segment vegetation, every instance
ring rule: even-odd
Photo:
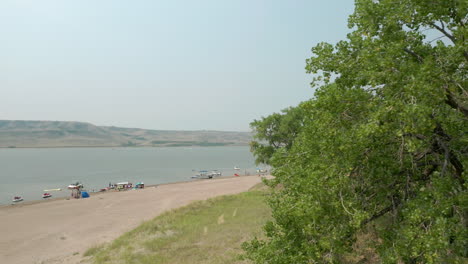
[[[273,219],[265,225],[266,238],[253,240],[244,245],[247,257],[258,263],[341,263],[349,261],[354,249],[367,236],[373,240],[365,246],[371,254],[353,260],[360,263],[466,263],[468,256],[468,195],[466,189],[468,155],[468,94],[466,90],[468,57],[467,37],[468,2],[453,0],[356,0],[356,10],[349,20],[349,27],[354,31],[335,45],[321,43],[312,49],[314,56],[307,60],[307,71],[314,74],[315,97],[297,107],[302,110],[302,125],[292,130],[300,133],[263,132],[278,118],[276,114],[253,123],[258,138],[263,139],[266,145],[252,148],[259,161],[267,160],[274,168],[272,186],[279,186],[269,200]],[[280,118],[286,118],[290,113],[284,112]]]
[[[123,147],[133,147],[138,145],[136,143],[132,141],[127,141],[129,142],[123,143],[120,145]]]
[[[137,263],[141,264],[148,263],[226,263],[245,263],[240,257],[241,249],[241,243],[247,240],[252,239],[254,235],[261,235],[261,227],[270,217],[270,211],[263,198],[267,191],[258,186],[256,189],[242,194],[221,197],[195,203],[190,205],[164,214],[152,220],[125,234],[110,244],[91,248],[83,255],[92,257],[93,263]]]
[[[270,160],[275,152],[283,148],[288,150],[292,147],[293,141],[300,131],[303,125],[304,114],[302,107],[291,107],[286,109],[285,109],[280,113],[275,113],[267,117],[263,117],[259,120],[254,120],[250,125],[254,132],[254,141],[250,142],[251,151],[255,153],[256,159],[256,163],[270,164]]]

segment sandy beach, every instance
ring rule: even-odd
[[[37,203],[19,206],[6,206],[0,208],[0,263],[17,264],[48,263],[66,263],[73,264],[81,262],[83,253],[90,247],[111,241],[126,232],[134,228],[143,222],[153,218],[168,210],[186,205],[194,201],[206,199],[221,195],[234,194],[246,191],[253,186],[261,181],[260,177],[254,176],[223,178],[163,185],[137,190],[121,192],[111,192],[100,195],[94,195],[88,199],[68,200],[62,199],[41,203]]]

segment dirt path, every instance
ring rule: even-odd
[[[197,200],[201,200],[221,195],[239,193],[245,191],[261,181],[258,176],[244,176],[246,177],[225,178],[164,185],[138,190],[123,192],[113,192],[102,195],[97,195],[87,199],[73,200],[60,200],[17,207],[13,206],[0,208],[0,263],[17,264],[48,263],[79,263],[84,252],[92,246],[111,241],[123,233],[156,216],[165,211],[186,205]]]

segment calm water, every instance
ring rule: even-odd
[[[242,174],[247,170],[254,174],[255,167],[254,159],[250,152],[248,147],[208,147],[180,148],[69,148],[47,149],[0,149],[0,204],[10,204],[13,196],[20,195],[26,200],[40,200],[44,189],[62,188],[62,191],[51,192],[54,197],[64,197],[70,195],[70,191],[65,189],[69,184],[78,181],[82,182],[87,190],[91,191],[106,187],[111,182],[129,181],[134,183],[142,181],[146,184],[156,184],[186,181],[199,170],[219,170],[225,175],[231,175],[235,173],[234,166],[240,166]]]

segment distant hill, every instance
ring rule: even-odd
[[[49,121],[32,121],[0,120],[0,148],[29,147],[117,147],[122,146],[126,147],[135,146],[214,146],[247,145],[251,139],[251,133],[245,132],[201,131],[181,131],[159,130],[151,130],[136,128],[129,128],[97,126],[89,123],[79,122]]]

